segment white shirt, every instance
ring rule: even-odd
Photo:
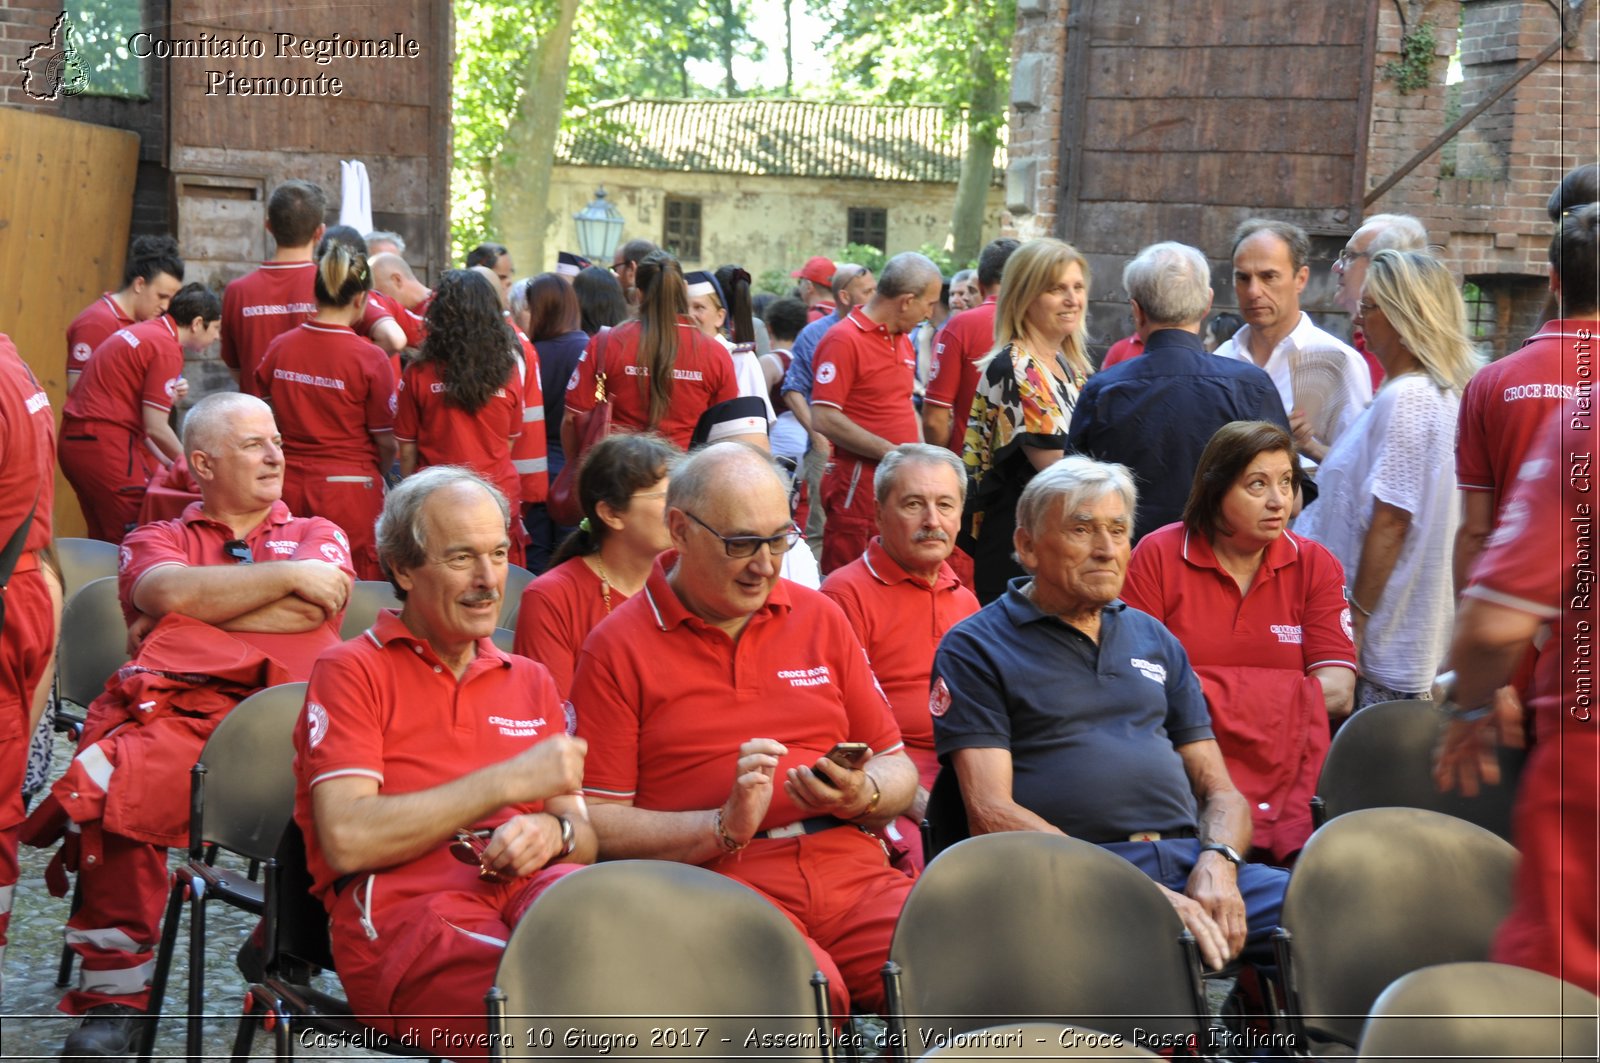
[[[1330,333],[1316,326],[1303,310],[1293,331],[1276,345],[1263,368],[1277,388],[1286,413],[1296,409],[1293,392],[1292,366],[1296,352],[1331,351],[1341,356],[1344,386],[1353,398],[1334,424],[1331,438],[1323,439],[1323,443],[1332,444],[1343,435],[1372,400],[1371,374],[1359,353]],[[1217,348],[1216,355],[1257,365],[1249,350],[1250,325],[1245,325],[1230,339]]]
[[[745,344],[734,345],[719,334],[716,339],[728,350],[735,369],[736,381],[740,397],[759,397],[763,403],[769,428],[777,417],[771,405],[769,392],[760,358],[753,346]]]
[[[1437,387],[1425,373],[1416,372],[1386,380],[1377,397],[1329,452],[1316,477],[1320,495],[1294,522],[1294,531],[1324,544],[1344,566],[1347,593],[1356,579],[1375,498],[1408,512],[1412,520],[1393,571],[1378,600],[1359,603],[1372,611],[1360,655],[1360,673],[1372,681],[1399,692],[1427,691],[1448,648],[1454,612],[1452,589],[1452,547],[1459,520],[1453,453],[1460,397]]]

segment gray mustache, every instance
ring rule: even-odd
[[[937,529],[922,529],[915,533],[914,538],[914,542],[920,543],[929,541],[944,542],[949,542],[949,536],[944,531]]]

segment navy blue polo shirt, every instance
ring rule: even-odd
[[[1014,578],[1003,596],[954,626],[943,639],[935,657],[933,703],[936,752],[945,764],[953,751],[969,748],[1004,748],[1012,752],[1013,800],[1071,835],[1095,842],[1123,840],[1138,830],[1170,832],[1197,827],[1197,802],[1176,747],[1213,737],[1207,707],[1198,681],[1178,640],[1154,618],[1115,599],[1102,610],[1099,644],[1055,616],[1041,612],[1021,591],[1028,578]]]
[[[1234,420],[1263,420],[1288,430],[1288,420],[1273,379],[1256,365],[1207,353],[1199,336],[1184,330],[1168,328],[1150,333],[1143,354],[1090,377],[1075,406],[1066,442],[1067,451],[1126,465],[1133,473],[1139,490],[1134,539],[1181,518],[1202,452],[1216,430]]]

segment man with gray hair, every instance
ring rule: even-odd
[[[1413,216],[1400,214],[1378,214],[1369,218],[1352,234],[1332,267],[1337,280],[1335,301],[1354,319],[1357,315],[1362,287],[1371,257],[1381,250],[1425,251],[1428,243],[1427,232],[1422,222]],[[1384,377],[1383,368],[1374,355],[1365,349],[1363,333],[1356,327],[1352,334],[1352,345],[1366,362],[1375,392]]]
[[[480,1041],[488,1029],[481,1004],[513,926],[543,891],[578,865],[593,862],[597,844],[580,796],[586,743],[570,737],[561,698],[544,665],[500,651],[492,640],[508,568],[510,506],[497,489],[464,467],[434,466],[409,478],[389,493],[376,530],[380,560],[403,604],[399,611],[382,611],[370,629],[322,656],[311,676],[300,723],[295,727],[296,820],[305,836],[312,889],[328,909],[334,962],[355,1011],[391,1037],[442,1031]]]
[[[892,707],[909,755],[919,772],[918,796],[906,816],[885,828],[909,849],[912,867],[923,867],[920,825],[938,768],[928,698],[933,656],[941,638],[954,624],[978,610],[978,600],[960,581],[949,563],[965,500],[968,474],[960,458],[944,447],[912,442],[894,448],[880,461],[874,477],[879,535],[870,541],[863,556],[831,573],[820,589],[840,606],[867,653],[873,671]]]
[[[1071,455],[1038,474],[1021,495],[1014,543],[1026,576],[1013,579],[1005,595],[958,625],[945,637],[935,658],[932,703],[938,756],[956,774],[972,833],[1031,830],[1075,836],[1123,856],[1155,880],[1196,939],[1203,961],[1214,971],[1238,955],[1255,964],[1271,963],[1270,935],[1278,920],[1288,873],[1244,862],[1253,829],[1247,803],[1231,781],[1213,732],[1201,686],[1180,643],[1158,621],[1119,600],[1129,558],[1136,490],[1126,469]]]
[[[930,259],[916,252],[904,252],[889,260],[867,305],[855,308],[828,331],[815,352],[815,381],[811,402],[814,425],[835,447],[833,460],[822,478],[821,502],[826,514],[821,568],[824,575],[862,555],[875,526],[875,497],[869,486],[876,463],[892,448],[902,443],[922,441],[920,421],[912,400],[916,384],[916,353],[907,334],[930,315],[944,283],[939,269]]]
[[[175,520],[147,524],[130,532],[121,545],[117,586],[137,666],[91,705],[76,757],[51,796],[75,824],[82,903],[68,921],[66,940],[82,959],[79,988],[65,995],[59,1007],[86,1020],[67,1039],[64,1056],[129,1054],[145,1007],[167,884],[166,847],[188,836],[188,802],[164,800],[161,795],[185,792],[185,780],[210,733],[240,698],[265,685],[306,679],[318,655],[339,643],[339,626],[354,577],[345,533],[326,519],[294,517],[281,500],[285,456],[270,406],[242,392],[210,395],[189,410],[182,445],[202,498]]]
[[[1315,324],[1300,307],[1300,297],[1309,279],[1310,237],[1296,225],[1269,219],[1251,218],[1237,228],[1232,253],[1234,283],[1240,314],[1247,323],[1214,353],[1218,356],[1251,363],[1265,370],[1276,385],[1283,407],[1290,412],[1290,423],[1298,451],[1317,462],[1372,400],[1371,378],[1358,352]]]
[[[374,256],[384,253],[403,254],[406,248],[405,240],[399,233],[391,231],[375,230],[364,235],[369,255]]]
[[[1201,454],[1216,429],[1234,420],[1267,420],[1288,430],[1288,419],[1270,376],[1254,365],[1210,356],[1199,334],[1212,302],[1209,264],[1198,249],[1168,241],[1144,248],[1123,270],[1123,288],[1128,292],[1137,334],[1144,340],[1146,353],[1091,376],[1074,410],[1067,440],[1067,450],[1130,467],[1141,490],[1136,525],[1140,535],[1180,519]]]

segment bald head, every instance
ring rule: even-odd
[[[765,484],[772,484],[787,499],[787,487],[778,469],[767,453],[747,443],[730,441],[713,444],[698,451],[675,468],[669,485],[667,507],[697,512],[717,505],[727,498],[760,490]]]
[[[488,281],[498,297],[503,311],[509,310],[509,290],[507,285],[503,284],[500,275],[487,266],[478,265],[469,267],[471,272],[477,273]]]
[[[263,413],[271,417],[271,408],[264,401],[254,396],[237,392],[225,392],[207,396],[191,408],[184,419],[182,440],[184,452],[189,455],[196,451],[216,452],[227,437],[231,425],[250,416]]]

